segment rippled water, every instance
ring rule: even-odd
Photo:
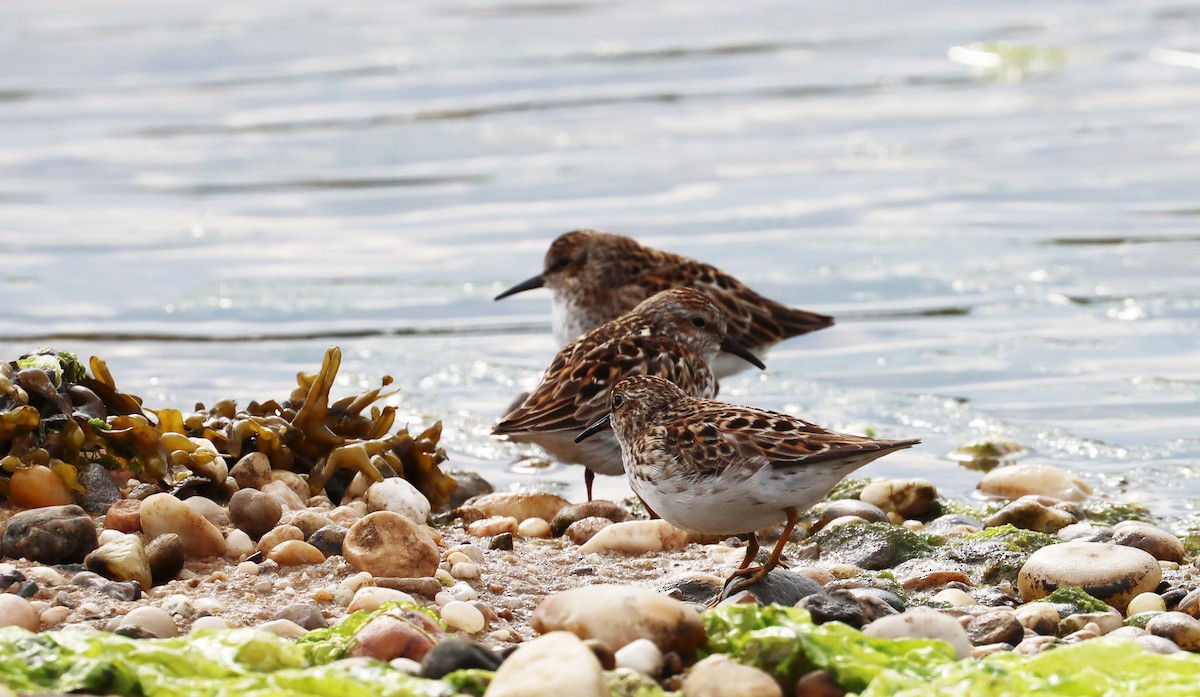
[[[1200,498],[1200,6],[1180,1],[915,3],[674,2],[170,2],[128,1],[8,5],[0,35],[0,355],[7,359],[42,343],[107,358],[120,385],[157,407],[286,396],[298,370],[316,370],[327,344],[342,346],[344,392],[391,374],[404,391],[395,399],[415,425],[443,417],[453,461],[502,483],[560,487],[572,497],[583,491],[578,468],[514,473],[509,464],[535,450],[493,442],[487,430],[517,391],[530,387],[554,352],[544,292],[492,303],[495,292],[536,272],[550,238],[575,227],[604,228],[719,264],[769,296],[838,317],[838,326],[785,344],[769,355],[769,372],[727,380],[723,397],[794,412],[825,425],[924,439],[924,446],[880,460],[863,472],[929,476],[954,495],[967,496],[979,477],[945,457],[959,443],[992,433],[1012,437],[1031,448],[1026,460],[1068,467],[1119,500],[1141,500],[1175,516],[1189,515]],[[604,477],[599,493],[620,496],[624,482]]]

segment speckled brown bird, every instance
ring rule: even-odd
[[[786,339],[831,326],[835,322],[831,317],[789,307],[760,295],[730,275],[711,265],[682,256],[648,247],[622,235],[592,230],[576,230],[561,235],[553,241],[545,256],[543,272],[499,294],[497,300],[528,290],[544,287],[552,293],[552,322],[556,339],[563,344],[624,313],[656,293],[674,287],[692,287],[706,292],[727,315],[729,336],[761,357],[773,345]],[[721,378],[744,369],[745,362],[721,358],[715,366],[716,377]]]
[[[678,288],[658,293],[626,314],[591,331],[564,347],[550,364],[536,388],[495,426],[492,433],[516,441],[536,443],[557,459],[585,466],[585,482],[589,501],[595,472],[617,476],[623,472],[621,449],[610,432],[584,443],[575,443],[577,433],[608,410],[608,392],[620,379],[632,375],[655,375],[664,378],[688,394],[713,397],[719,388],[710,364],[723,349],[760,368],[764,367],[751,352],[727,336],[725,314],[702,292],[688,288]]]
[[[671,382],[654,376],[633,376],[616,383],[610,393],[610,412],[576,436],[583,443],[609,426],[620,446],[630,486],[652,511],[677,527],[693,532],[718,535],[749,534],[749,543],[744,560],[729,581],[742,580],[727,589],[727,594],[763,579],[777,564],[801,512],[820,502],[839,481],[852,471],[884,455],[913,446],[919,440],[880,440],[830,431],[787,414],[726,403],[688,395]],[[759,546],[755,531],[781,522],[786,525],[766,564],[752,568]]]

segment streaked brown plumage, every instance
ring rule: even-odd
[[[755,352],[761,353],[780,341],[830,326],[835,322],[831,317],[788,307],[760,295],[730,275],[711,265],[682,256],[648,247],[622,235],[592,230],[576,230],[561,235],[553,241],[545,257],[543,272],[498,295],[497,300],[519,292],[545,286],[552,294],[552,314],[555,336],[563,344],[624,313],[655,293],[674,287],[692,287],[707,293],[728,317],[730,337]],[[724,377],[745,367],[736,362],[721,360],[716,367],[717,378]]]

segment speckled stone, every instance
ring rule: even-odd
[[[78,468],[78,482],[85,491],[77,493],[76,502],[90,514],[104,514],[117,502],[122,498],[121,492],[108,469],[97,462],[86,462]]]
[[[1165,612],[1151,619],[1145,628],[1150,634],[1170,640],[1182,650],[1192,652],[1200,651],[1200,620],[1180,612]]]
[[[85,566],[90,570],[109,579],[117,581],[137,581],[145,590],[152,586],[152,575],[146,550],[140,537],[134,534],[124,534],[118,539],[108,543],[89,553],[84,561]]]
[[[98,547],[98,537],[93,519],[78,505],[65,505],[40,508],[16,513],[8,520],[3,536],[3,554],[11,558],[24,558],[49,564],[82,562],[85,556]]]
[[[595,500],[563,507],[550,522],[554,536],[562,536],[571,525],[581,520],[596,517],[612,522],[623,522],[629,520],[630,514],[625,508],[611,501],[603,500]]]
[[[229,513],[232,523],[256,540],[275,528],[281,518],[283,510],[277,499],[254,488],[246,488],[238,491],[231,498],[228,505]]]
[[[308,542],[321,551],[326,557],[335,556],[341,556],[344,540],[348,530],[338,525],[328,525],[317,530],[308,538]]]
[[[535,517],[548,521],[553,519],[561,509],[569,505],[567,500],[559,496],[544,492],[498,492],[476,497],[469,500],[462,506],[455,510],[455,514],[462,518],[465,522],[470,523],[490,517],[512,517],[519,521]]]
[[[1180,563],[1184,562],[1185,550],[1183,543],[1174,535],[1167,531],[1149,524],[1135,521],[1127,521],[1117,524],[1113,529],[1113,542],[1117,544],[1137,548],[1150,554],[1159,560]]]
[[[140,509],[140,518],[143,532],[151,539],[166,533],[176,533],[183,542],[184,548],[189,557],[204,558],[220,556],[225,552],[225,539],[220,530],[203,516],[170,494],[161,493],[153,495],[144,500]]]
[[[996,527],[1008,524],[1023,529],[1047,533],[1053,533],[1078,521],[1070,512],[1044,505],[1033,497],[1022,497],[1006,506],[987,518],[985,522],[986,527]]]
[[[166,533],[153,539],[146,547],[146,555],[153,582],[156,586],[176,577],[182,570],[186,562],[186,553],[183,542],[179,536],[173,533]]]
[[[1131,599],[1140,593],[1154,591],[1161,579],[1161,569],[1156,559],[1148,553],[1135,548],[1103,543],[1069,542],[1044,547],[1031,554],[1019,572],[1018,584],[1023,600],[1030,601],[1044,597],[1059,587],[1079,586],[1095,597],[1122,611]]]
[[[404,577],[408,578],[433,576],[441,559],[438,548],[421,528],[404,516],[386,510],[369,514],[354,524],[347,533],[343,546],[343,556],[356,570],[368,572],[375,576]]]
[[[1013,612],[1006,610],[997,610],[974,617],[966,627],[966,632],[970,642],[976,646],[1000,643],[1004,643],[1014,646],[1021,642],[1024,637],[1024,628]]]
[[[254,452],[242,457],[230,470],[229,476],[233,478],[241,489],[260,489],[271,481],[272,468],[268,458],[264,453]]]

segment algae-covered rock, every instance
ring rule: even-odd
[[[850,564],[869,570],[876,570],[889,568],[910,559],[932,555],[936,549],[935,540],[900,526],[883,523],[851,523],[827,528],[810,538],[805,547],[818,549],[821,560]]]

